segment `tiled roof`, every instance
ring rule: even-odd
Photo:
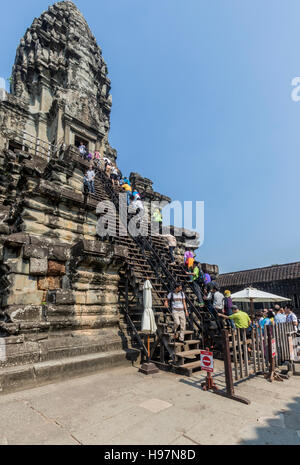
[[[229,273],[219,275],[218,280],[220,287],[226,287],[242,285],[253,285],[256,283],[270,282],[286,280],[300,278],[300,261],[292,263],[248,270],[241,271],[237,272]]]

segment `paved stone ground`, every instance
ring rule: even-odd
[[[202,373],[195,374],[190,378],[163,372],[148,377],[139,373],[136,367],[124,367],[96,373],[90,376],[74,379],[0,397],[0,444],[65,444],[146,445],[247,444],[300,444],[300,377],[292,377],[282,383],[277,382],[269,383],[260,376],[239,384],[236,389],[236,393],[251,400],[251,405],[245,405],[201,390],[200,384],[204,377]],[[216,380],[219,386],[224,386],[224,376],[221,362],[217,362]]]

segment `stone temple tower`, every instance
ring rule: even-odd
[[[86,142],[91,150],[100,150],[110,156],[115,155],[110,148],[108,142],[108,133],[110,125],[111,98],[110,93],[110,81],[107,75],[107,67],[103,59],[101,50],[86,21],[73,2],[66,1],[54,4],[38,18],[34,20],[31,26],[23,37],[17,50],[12,76],[12,94],[28,105],[28,115],[24,128],[27,133],[55,145],[63,143],[75,145],[79,143],[81,139]]]
[[[83,175],[90,164],[79,155],[78,146],[82,140],[90,151],[99,150],[101,158],[105,156],[115,164],[117,155],[108,142],[111,109],[110,82],[101,51],[83,16],[71,1],[63,1],[54,4],[34,21],[23,37],[17,50],[11,81],[11,93],[1,93],[0,104],[0,392],[38,384],[42,382],[117,364],[128,363],[128,357],[138,357],[144,349],[139,333],[141,326],[143,286],[146,279],[151,279],[153,284],[153,304],[160,319],[163,299],[169,290],[170,273],[175,273],[174,267],[168,268],[169,256],[165,241],[159,234],[147,252],[131,235],[100,233],[97,227],[99,219],[99,202],[113,202],[118,210],[118,188],[114,189],[101,168],[95,179],[95,193],[83,196]],[[150,201],[170,202],[169,198],[153,190],[152,181],[132,172],[130,178],[134,187],[143,193],[144,205],[148,206]],[[189,248],[196,249],[198,244],[197,233],[181,229],[175,254],[182,259],[187,239],[195,241]],[[207,270],[217,273],[217,267],[207,264]],[[127,223],[119,218],[119,229],[121,221],[127,233]],[[178,274],[185,277],[185,272],[179,268]],[[156,351],[161,347],[156,340]]]

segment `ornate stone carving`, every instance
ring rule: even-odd
[[[56,101],[68,116],[75,118],[98,132],[100,140],[107,134],[110,126],[109,118],[112,101],[110,94],[110,81],[107,77],[107,67],[102,57],[102,52],[82,15],[73,3],[68,2],[59,2],[49,7],[48,11],[43,13],[40,18],[34,20],[31,26],[21,40],[17,52],[12,77],[12,93],[35,106],[37,99],[41,100],[41,94],[44,84],[36,88],[32,84],[33,80],[40,83],[43,79],[47,84],[47,103],[39,112],[48,112],[52,108]],[[52,121],[55,119],[55,115],[51,115]]]

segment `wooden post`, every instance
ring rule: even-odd
[[[256,326],[256,335],[255,333],[256,341],[256,346],[257,356],[258,372],[262,372],[262,369],[261,360],[259,346],[260,348],[259,339],[259,331],[261,331],[261,328],[258,326]]]
[[[238,350],[239,358],[240,374],[240,378],[243,378],[243,357],[241,345],[240,330],[241,329],[237,328],[237,334]]]
[[[265,378],[269,381],[272,382],[275,380],[279,381],[283,381],[283,378],[276,372],[275,371],[275,358],[273,357],[272,336],[273,338],[272,326],[270,325],[266,325],[265,328],[268,338],[268,353],[269,373],[265,374]]]
[[[236,339],[235,335],[236,329],[234,328],[231,329],[232,338],[233,356],[234,365],[235,369],[235,380],[238,380],[238,374],[237,357],[236,343]]]
[[[256,358],[256,350],[255,337],[256,327],[253,327],[252,330],[252,335],[251,333],[252,341],[253,359],[253,365],[254,373],[258,372],[257,371]]]
[[[226,392],[219,390],[215,392],[219,395],[221,395],[248,405],[250,402],[248,399],[235,395],[234,390],[231,361],[230,351],[229,344],[228,330],[223,329],[222,332],[223,342],[224,364],[226,383]]]
[[[246,329],[242,329],[243,333],[244,358],[244,362],[245,376],[248,377],[249,375],[248,355],[248,347],[246,333]]]
[[[254,305],[254,301],[253,298],[250,298],[250,313],[252,321],[254,321],[255,317]]]

